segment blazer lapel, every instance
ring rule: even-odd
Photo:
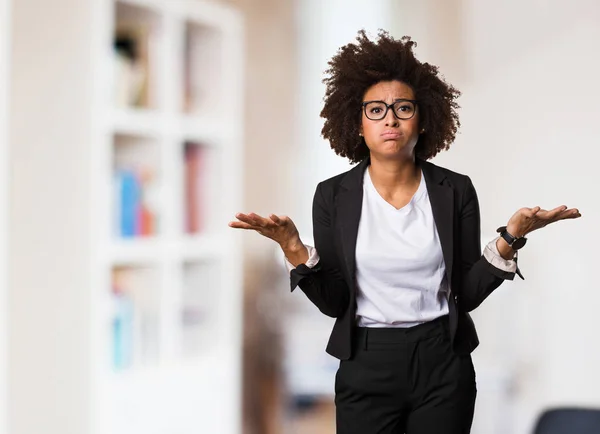
[[[348,275],[349,282],[354,282],[354,277],[356,273],[356,268],[355,255],[358,230],[362,207],[363,193],[363,185],[364,171],[369,163],[367,158],[350,170],[340,183],[340,190],[335,199],[335,203],[339,234],[339,238],[341,242],[343,257]]]
[[[445,173],[436,166],[425,161],[419,160],[425,179],[434,219],[439,236],[443,254],[448,282],[451,286],[452,279],[453,259],[454,246],[453,243],[454,239],[453,234],[454,200],[453,188],[444,182],[446,178]]]

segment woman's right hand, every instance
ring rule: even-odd
[[[240,221],[233,221],[229,223],[230,227],[249,230],[253,230],[264,236],[277,242],[285,252],[292,252],[301,248],[303,245],[300,239],[299,233],[293,221],[288,216],[278,216],[274,214],[270,214],[268,218],[260,216],[254,213],[244,214],[239,212],[235,217]]]

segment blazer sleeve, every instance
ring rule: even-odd
[[[309,268],[304,264],[300,264],[290,272],[291,288],[292,292],[298,285],[314,305],[324,314],[331,317],[341,317],[346,312],[350,297],[349,288],[340,269],[338,256],[335,250],[334,233],[334,228],[330,209],[333,205],[331,199],[328,203],[324,197],[322,183],[317,186],[313,201],[312,217],[313,225],[313,236],[316,250],[321,258],[315,267]]]
[[[476,308],[506,279],[510,280],[514,279],[515,273],[501,270],[491,264],[481,253],[480,218],[480,209],[477,194],[471,180],[467,176],[467,183],[463,197],[459,220],[459,226],[461,237],[460,260],[461,273],[460,290],[458,295],[459,305],[462,310],[469,312]]]

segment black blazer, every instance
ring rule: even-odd
[[[363,196],[363,179],[365,171],[370,162],[368,157],[350,170],[318,184],[313,200],[313,229],[315,246],[320,257],[319,263],[311,269],[304,264],[298,265],[290,274],[292,292],[297,285],[315,305],[326,315],[337,318],[326,351],[333,356],[342,360],[351,358],[353,354],[352,343],[356,320],[356,275],[355,250]],[[470,178],[422,160],[417,160],[417,164],[422,168],[431,205],[442,248],[451,295],[449,302],[449,311],[451,338],[454,351],[458,354],[470,354],[479,343],[474,325],[468,313],[477,307],[506,279],[513,279],[515,273],[506,272],[491,265],[481,254],[480,214],[477,196]]]

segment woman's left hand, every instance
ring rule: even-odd
[[[581,217],[579,210],[575,208],[569,209],[565,206],[560,206],[551,210],[543,210],[538,206],[533,208],[521,208],[511,217],[507,225],[507,231],[512,235],[516,237],[521,237],[533,231],[544,227],[551,223],[568,219],[573,219]]]

